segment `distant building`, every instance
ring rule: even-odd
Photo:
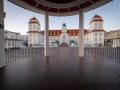
[[[29,30],[27,33],[28,33],[28,45],[30,46],[33,45],[31,46],[36,46],[43,45],[44,41],[44,37],[42,31],[41,30],[41,26],[38,20],[34,17],[30,19],[28,24]]]
[[[21,48],[23,46],[21,38],[21,34],[16,32],[13,32],[5,30],[4,33],[5,31],[4,35],[5,41],[5,47],[6,49],[15,48]]]
[[[84,30],[84,45],[104,45],[104,34],[105,30],[103,28],[103,20],[101,16],[97,15],[95,15],[91,20],[89,25],[90,27],[90,29],[89,30],[85,29]],[[59,44],[66,43],[69,45],[70,45],[70,41],[72,40],[77,44],[79,44],[79,29],[67,29],[67,27],[65,23],[63,23],[62,28],[59,30],[49,30],[49,45],[50,45],[54,44],[56,40],[59,41]],[[34,17],[31,19],[30,20],[28,24],[29,24],[29,31],[27,32],[28,34],[28,44],[31,45],[40,45],[42,43],[43,45],[44,39],[44,29],[42,32],[40,29],[40,25],[38,20]]]
[[[91,20],[89,25],[90,27],[90,28],[86,33],[85,31],[84,40],[86,43],[85,45],[104,45],[104,36],[105,30],[103,28],[103,20],[101,16],[97,15],[95,15]]]
[[[120,47],[120,30],[112,30],[110,31],[105,33],[105,45],[109,45],[110,42],[110,46],[111,45],[116,48],[116,47]]]

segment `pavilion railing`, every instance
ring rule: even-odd
[[[114,48],[107,48],[103,47],[105,48],[101,47],[85,47],[85,52],[87,52],[87,53],[92,55],[96,58],[99,58],[103,60],[107,60],[115,62],[120,64],[120,49]]]
[[[43,48],[23,48],[19,49],[11,49],[5,50],[6,58],[6,63],[15,62],[13,61],[23,60],[27,58],[33,57],[39,55],[43,52],[44,52]]]

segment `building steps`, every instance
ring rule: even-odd
[[[70,47],[67,43],[63,43],[58,47]]]

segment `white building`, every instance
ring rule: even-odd
[[[7,49],[14,48],[21,48],[23,45],[21,38],[21,34],[20,33],[8,31],[6,31],[8,30],[4,31],[5,45],[6,50]]]
[[[97,45],[99,44],[104,45],[104,33],[105,31],[103,29],[103,22],[102,17],[101,17],[97,15],[96,15],[91,19],[90,24],[90,29],[88,30],[84,29],[84,45]],[[61,43],[58,44],[67,43],[69,45],[71,44],[69,43],[71,40],[75,41],[76,44],[79,44],[79,29],[67,29],[67,27],[65,23],[63,23],[61,30],[49,30],[49,45],[55,44],[56,39],[57,40]],[[30,18],[29,25],[29,31],[27,32],[28,34],[28,44],[31,45],[29,44],[34,45],[40,45],[40,43],[41,41],[43,45],[44,37],[43,39],[44,31],[45,30],[41,31],[40,29],[40,25],[38,20],[34,17],[31,20]]]
[[[79,43],[78,35],[79,31],[78,29],[67,29],[67,27],[65,23],[63,23],[61,30],[49,30],[49,45],[55,44],[56,39],[57,40],[61,43],[58,44],[67,43],[69,45],[70,45],[69,41],[74,40],[76,44],[80,44]],[[85,29],[84,31],[86,31]],[[44,31],[43,32],[44,34]]]
[[[89,31],[88,29],[87,32],[83,33],[85,34],[84,37],[85,45],[104,45],[104,36],[105,30],[103,28],[103,20],[101,16],[97,15],[95,15],[91,20],[89,25],[90,27]]]
[[[41,30],[41,26],[38,20],[34,17],[30,19],[28,25],[29,30],[28,30],[27,34],[28,32],[28,46],[32,46],[30,45],[35,46],[43,45],[44,39],[44,38],[43,34]]]

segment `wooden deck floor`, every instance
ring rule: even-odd
[[[120,65],[117,64],[112,62],[98,59],[86,53],[85,54],[84,58],[79,58],[78,55],[78,48],[64,47],[61,47],[57,48],[51,48],[50,50],[50,54],[49,58],[45,58],[44,56],[44,52],[40,55],[35,57],[24,60],[21,60],[7,64],[6,67],[0,69],[0,90],[120,90],[120,77],[119,73],[118,73],[120,69]]]

